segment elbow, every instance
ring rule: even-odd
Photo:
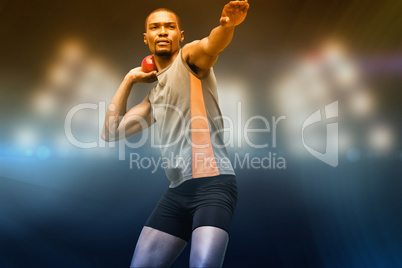
[[[102,130],[101,135],[102,140],[103,140],[107,142],[108,142],[110,141],[109,136],[110,136],[109,133],[106,133],[106,129],[108,129],[104,126]]]
[[[103,140],[107,142],[111,142],[115,140],[114,138],[113,140],[113,134],[112,136],[110,132],[106,132],[104,129],[101,134],[102,141]]]
[[[102,133],[101,136],[102,140],[107,141],[105,142],[110,142],[110,139],[109,138],[105,136],[106,135]]]
[[[103,133],[102,133],[101,137],[104,141],[109,142],[113,142],[118,140],[119,139],[115,137],[117,136],[113,136],[109,134],[110,135],[107,135]]]

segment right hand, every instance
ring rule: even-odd
[[[247,15],[247,10],[249,9],[249,5],[247,0],[243,1],[231,1],[227,4],[224,7],[220,20],[220,25],[224,27],[233,27],[238,25],[242,23],[246,17]]]
[[[125,76],[130,79],[131,82],[138,83],[136,82],[145,83],[151,83],[157,81],[156,71],[154,71],[147,73],[143,72],[141,67],[137,67],[129,71],[129,73]]]

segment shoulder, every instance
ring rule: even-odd
[[[182,51],[182,56],[183,60],[185,60],[188,64],[189,62],[190,56],[193,54],[195,49],[196,49],[196,45],[200,42],[200,40],[196,40],[183,46]]]
[[[198,76],[202,76],[207,73],[209,69],[213,66],[213,64],[209,64],[208,60],[210,60],[210,57],[203,54],[200,50],[200,48],[202,40],[196,40],[183,46],[182,51],[182,58],[187,64]],[[215,59],[214,58],[213,63],[217,60]]]

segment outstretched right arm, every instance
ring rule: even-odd
[[[141,82],[146,83],[151,83],[157,80],[156,75],[156,71],[149,73],[142,72],[141,67],[133,69],[126,75],[112,100],[107,110],[101,137],[106,141],[113,141],[122,139],[139,133],[154,123],[152,114],[151,105],[148,99],[148,94],[142,102],[131,108],[127,113],[127,100],[130,94],[131,90],[135,83]]]

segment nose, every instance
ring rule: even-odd
[[[165,28],[163,25],[161,28],[161,32],[160,30],[159,35],[163,35],[161,36],[167,35],[167,31],[166,33]]]

